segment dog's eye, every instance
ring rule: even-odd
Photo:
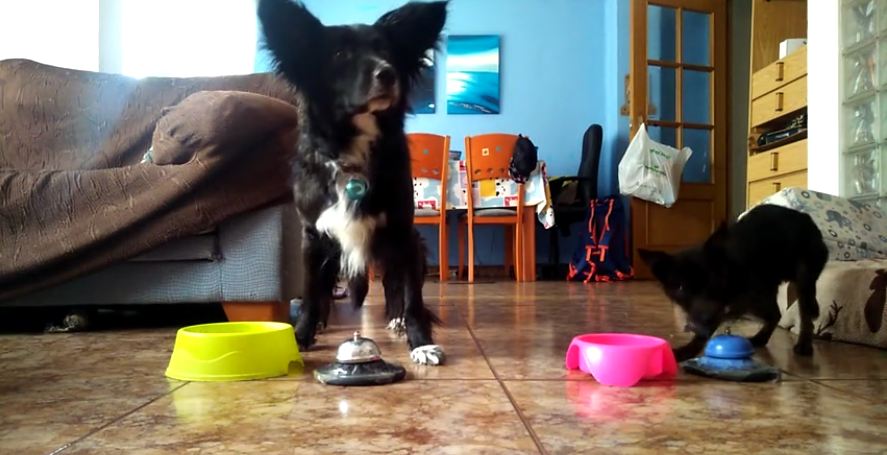
[[[347,57],[347,51],[343,50],[339,50],[334,53],[333,59],[337,60],[341,60]]]

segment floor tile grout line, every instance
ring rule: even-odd
[[[121,415],[104,424],[71,442],[64,445],[56,449],[48,455],[55,455],[61,453],[79,443],[101,431],[119,422],[129,416],[139,411],[162,398],[170,395],[176,391],[191,383],[189,382],[184,382],[178,386],[164,393],[159,395]]]
[[[516,413],[518,417],[536,446],[540,454],[548,454],[539,437],[526,417],[518,405],[515,399],[493,366],[491,361],[487,356],[479,340],[475,337],[474,332],[469,324],[465,320],[466,328],[488,366],[493,374],[495,379],[500,386]]]
[[[808,381],[832,391],[845,396],[851,397],[855,399],[860,400],[867,402],[873,402],[870,398],[859,395],[854,392],[849,391],[845,389],[838,388],[828,384],[825,382],[838,381],[862,381],[867,379],[808,379]]]
[[[816,381],[833,382],[860,382],[867,381],[882,382],[887,382],[887,377],[882,377],[876,376],[874,377],[862,377],[840,378],[827,378],[823,377],[811,378],[811,379]]]

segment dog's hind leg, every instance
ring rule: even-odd
[[[340,248],[337,243],[312,228],[305,228],[303,232],[304,294],[300,314],[296,328],[296,337],[301,349],[306,349],[314,344],[319,323],[326,323],[332,301],[332,294],[337,281],[339,269]]]
[[[818,315],[818,304],[816,298],[815,280],[811,283],[807,279],[803,284],[799,282],[798,285],[799,301],[800,331],[797,343],[794,347],[794,352],[799,355],[809,356],[813,354],[812,342],[813,332],[813,321]]]
[[[819,307],[816,297],[816,284],[828,258],[828,251],[824,244],[819,244],[816,249],[812,249],[808,258],[799,265],[795,283],[798,288],[798,298],[800,322],[800,331],[798,340],[794,348],[795,354],[808,356],[813,354],[812,342],[813,336],[813,321],[819,317]]]

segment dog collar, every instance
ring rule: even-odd
[[[361,200],[367,193],[368,185],[366,181],[367,180],[355,178],[350,178],[345,186],[345,193],[350,200],[355,201]]]

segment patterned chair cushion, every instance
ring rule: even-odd
[[[414,215],[417,217],[436,217],[440,216],[440,211],[435,209],[427,208],[416,208]]]

